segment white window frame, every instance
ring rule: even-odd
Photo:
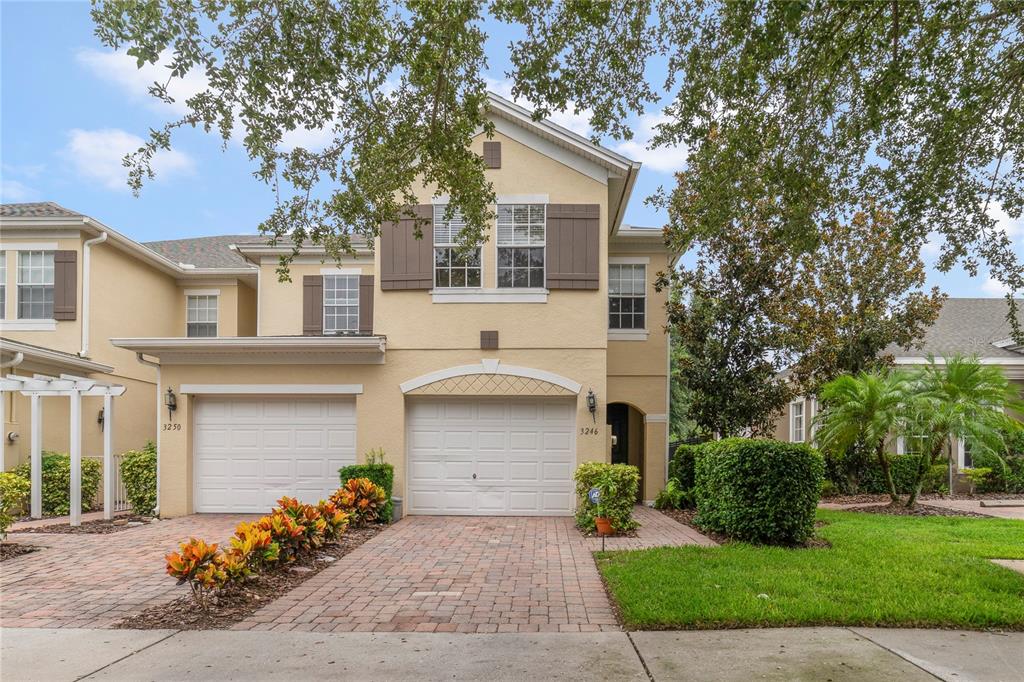
[[[219,337],[219,308],[220,290],[195,290],[185,292],[185,306],[186,338],[215,338]],[[189,314],[190,312],[189,301],[194,298],[213,299],[213,310],[215,319],[211,321],[214,326],[214,333],[212,337],[204,336],[193,336],[189,334],[189,326],[193,324],[211,324],[210,320],[196,321],[189,320]]]
[[[804,398],[790,402],[790,442],[797,443],[804,443],[806,436],[806,408]],[[796,409],[799,405],[800,411],[800,427],[799,431],[800,435],[799,440],[796,436],[797,429],[796,424],[797,418]]]
[[[0,250],[0,319],[6,319],[7,315],[7,302],[6,298],[7,294],[7,250]]]
[[[439,291],[479,291],[483,289],[485,280],[482,246],[476,247],[480,264],[480,281],[478,285],[450,286],[450,280],[451,266],[449,266],[449,286],[438,286],[437,272],[436,249],[441,248],[453,249],[460,246],[456,239],[464,224],[461,216],[457,214],[449,221],[444,221],[444,215],[447,209],[447,204],[434,203],[433,208],[433,242],[431,252],[431,260],[433,289]],[[446,223],[447,241],[438,242],[439,233],[437,227],[439,223]],[[454,224],[460,226],[458,230],[451,229]],[[466,267],[467,274],[470,269]]]
[[[547,202],[504,202],[497,204],[497,211],[498,215],[495,220],[495,285],[498,290],[534,291],[543,291],[546,287],[547,254],[546,247],[546,216]],[[500,253],[502,249],[517,249],[515,248],[532,249],[542,249],[542,267],[541,282],[539,286],[516,287],[514,284],[509,286],[502,286],[500,282],[500,274],[502,269],[500,265]],[[526,243],[515,243],[515,221],[514,217],[515,207],[527,207],[529,213],[533,207],[539,207],[543,213],[540,221],[541,231],[540,243],[534,243],[529,227],[534,221],[527,219],[527,238]],[[512,242],[503,244],[501,236],[500,215],[502,207],[510,208],[513,214],[512,227]],[[516,268],[512,266],[513,274]],[[526,270],[533,269],[527,266]]]
[[[341,270],[322,274],[323,279],[322,320],[322,334],[331,336],[355,334],[359,333],[359,317],[360,313],[359,296],[360,292],[359,271]],[[329,304],[327,299],[328,283],[329,278],[333,279],[337,278],[354,281],[354,303],[335,303]],[[354,316],[355,322],[354,328],[328,329],[328,308],[355,308]],[[353,317],[348,312],[344,317]],[[346,291],[350,288],[346,287]]]
[[[649,315],[647,285],[647,275],[649,263],[649,259],[643,259],[609,258],[607,276],[609,281],[606,308],[606,323],[610,337],[621,336],[622,340],[633,339],[646,339],[648,334],[648,325]],[[611,303],[613,296],[611,289],[611,268],[616,267],[629,266],[631,270],[636,267],[643,267],[643,296],[629,295],[631,296],[613,295],[618,298],[642,298],[644,302],[644,326],[640,328],[633,327],[627,328],[614,328],[610,327]]]
[[[55,293],[55,267],[53,250],[32,250],[19,250],[16,266],[16,290],[15,319],[30,323],[54,320],[52,308],[50,317],[21,317],[22,292],[21,287],[50,287],[51,292]],[[41,254],[44,258],[48,255],[51,261],[49,282],[22,282],[21,255],[26,255],[30,258],[35,254]],[[46,268],[44,262],[42,269],[45,277]],[[28,269],[31,271],[37,269],[30,265]]]

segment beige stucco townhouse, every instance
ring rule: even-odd
[[[150,362],[140,362],[135,352],[111,345],[111,337],[145,335],[184,337],[200,329],[192,321],[198,306],[220,336],[250,336],[255,332],[256,268],[226,247],[237,238],[219,238],[139,244],[94,219],[50,202],[0,205],[0,372],[5,376],[27,377],[67,375],[124,387],[127,391],[113,402],[114,419],[104,413],[103,397],[83,397],[81,420],[82,456],[102,458],[104,430],[110,425],[114,452],[142,447],[148,440],[158,439],[157,396],[159,369]],[[3,416],[0,463],[5,471],[29,460],[32,441],[30,398],[17,391],[0,392],[0,412]],[[63,396],[39,397],[41,449],[68,453],[70,441],[70,398]],[[215,289],[217,298],[203,295]]]
[[[1009,380],[1024,394],[1024,346],[1013,341],[1011,328],[1007,318],[1008,304],[1005,298],[950,298],[945,301],[936,322],[927,329],[919,347],[907,349],[893,345],[883,350],[884,354],[892,356],[897,367],[907,369],[924,366],[932,355],[938,363],[953,355],[977,356],[982,363],[998,366]],[[789,403],[775,424],[775,439],[793,442],[813,442],[813,422],[818,413],[819,403],[813,396],[799,396]],[[956,468],[971,467],[970,444],[961,440],[950,444]],[[913,451],[913,444],[904,442],[902,437],[894,437],[888,447],[893,453],[904,454]],[[1018,303],[1024,308],[1024,299]]]
[[[414,239],[412,219],[385,225],[375,245],[356,244],[356,255],[326,262],[322,248],[305,247],[291,266],[291,282],[281,283],[274,272],[282,252],[250,236],[136,245],[106,228],[111,243],[93,248],[92,270],[98,283],[101,257],[110,258],[115,274],[92,287],[92,348],[84,355],[129,387],[139,431],[118,438],[125,447],[151,434],[159,439],[161,514],[264,511],[281,495],[320,499],[338,487],[338,469],[382,448],[395,468],[395,493],[407,514],[570,514],[574,506],[572,472],[584,460],[635,463],[643,473],[641,499],[651,500],[666,480],[669,345],[665,327],[665,294],[653,291],[654,275],[674,263],[658,231],[622,224],[640,165],[495,97],[488,110],[498,132],[489,140],[481,133],[472,141],[498,194],[497,219],[477,252],[461,257],[454,248],[460,224],[443,220],[446,199],[423,186],[415,212],[430,220],[421,240]],[[12,339],[52,348],[78,359],[78,321],[48,323],[45,329],[18,332]],[[23,237],[36,243],[31,253],[81,249],[102,228],[79,215],[79,236]],[[163,406],[168,391],[174,395],[175,411]]]

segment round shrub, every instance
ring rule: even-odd
[[[157,495],[157,458],[155,444],[148,442],[142,450],[134,450],[123,453],[120,468],[120,473],[125,486],[126,495],[134,513],[146,516],[152,515],[156,507]]]
[[[44,452],[42,460],[42,510],[45,515],[68,515],[70,511],[70,494],[71,462],[69,454],[50,452]],[[82,511],[88,511],[96,497],[102,478],[102,464],[98,460],[83,458],[81,469],[81,497]],[[31,470],[30,461],[18,466],[13,472],[30,482]]]
[[[696,461],[696,494],[698,509],[697,523],[706,529],[722,533],[738,540],[764,544],[794,545],[803,543],[812,535],[816,507],[821,489],[824,468],[823,457],[808,445],[767,440],[733,438],[706,444],[699,449]]]
[[[586,531],[596,530],[595,519],[599,514],[609,519],[615,531],[624,531],[636,528],[638,524],[632,517],[633,508],[636,503],[640,477],[638,468],[632,465],[597,462],[585,462],[576,469],[574,476],[578,501],[576,520],[577,526]],[[588,493],[594,486],[601,490],[600,506],[595,505],[589,500]]]
[[[24,509],[25,502],[30,492],[30,483],[19,475],[7,472],[0,472],[0,539],[5,538],[8,527],[14,522],[15,514]]]
[[[363,464],[350,465],[340,468],[339,473],[342,486],[343,488],[350,479],[368,479],[384,490],[386,497],[386,502],[378,517],[377,521],[381,523],[390,523],[393,515],[393,503],[392,498],[394,475],[394,469],[392,464],[380,461]]]
[[[682,490],[687,491],[691,490],[695,483],[695,461],[696,455],[701,445],[695,444],[681,444],[676,449],[671,458],[668,469],[668,475],[670,479],[675,479]]]

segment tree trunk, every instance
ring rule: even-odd
[[[923,454],[920,458],[911,493],[906,505],[909,510],[914,508],[922,487],[924,475],[935,459],[941,451],[945,438],[937,439],[927,457]]]
[[[884,440],[880,440],[876,448],[876,455],[880,466],[883,472],[892,502],[896,504],[900,502],[892,475],[891,466],[885,451],[885,444]]]

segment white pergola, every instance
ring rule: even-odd
[[[0,410],[3,406],[3,395],[8,392],[18,392],[30,398],[31,408],[31,517],[42,518],[42,444],[43,398],[56,397],[70,397],[69,451],[71,463],[70,498],[70,524],[78,527],[81,523],[82,405],[82,398],[103,396],[104,400],[103,459],[103,480],[104,518],[111,519],[113,512],[114,481],[112,443],[113,423],[113,398],[122,395],[127,389],[123,386],[66,374],[56,377],[39,374],[29,377],[10,374],[0,380]]]

